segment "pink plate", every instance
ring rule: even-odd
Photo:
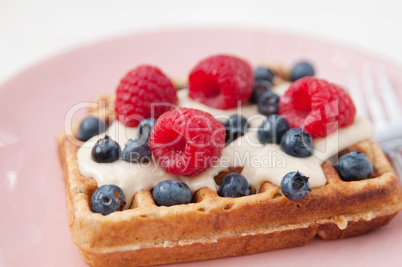
[[[402,69],[381,60],[333,44],[279,33],[242,30],[177,30],[129,36],[79,48],[42,63],[21,73],[0,87],[0,98],[3,102],[0,106],[0,205],[1,209],[0,230],[0,266],[85,266],[79,255],[78,248],[72,243],[68,229],[62,175],[57,157],[55,136],[64,126],[64,120],[69,108],[80,102],[88,101],[100,95],[113,93],[120,78],[131,68],[139,64],[148,63],[157,65],[170,75],[184,78],[193,66],[203,57],[218,53],[228,53],[238,55],[256,64],[261,58],[277,61],[289,67],[297,60],[304,58],[314,62],[319,76],[348,85],[350,71],[359,72],[365,66],[379,66],[385,70],[394,88],[402,88]],[[364,236],[344,240],[326,241],[317,238],[311,241],[307,246],[280,250],[252,255],[197,262],[196,266],[224,265],[233,266],[298,266],[302,265],[317,266],[333,266],[357,264],[361,266],[387,265],[399,265],[402,251],[402,218],[400,214],[387,226]],[[187,263],[180,266],[188,266],[195,263]]]

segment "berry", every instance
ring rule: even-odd
[[[225,127],[209,113],[199,110],[187,108],[177,108],[163,114],[156,122],[151,132],[149,144],[155,158],[161,167],[167,172],[175,175],[192,176],[203,172],[219,159],[225,142]]]
[[[244,135],[247,131],[248,127],[247,119],[239,115],[234,115],[230,117],[229,117],[228,121],[224,124],[226,133],[225,138],[225,145],[230,144],[228,143],[232,142],[239,137]]]
[[[258,112],[263,114],[265,115],[278,114],[279,106],[279,96],[275,94],[271,91],[267,91],[262,94],[258,100]]]
[[[310,190],[309,187],[308,177],[307,177],[298,171],[296,172],[290,172],[288,173],[282,178],[281,183],[281,189],[283,194],[289,199],[293,201],[298,201],[304,198]]]
[[[98,163],[108,163],[113,162],[119,159],[121,153],[121,149],[119,145],[119,144],[114,141],[108,136],[107,135],[102,139],[98,140],[94,147],[92,149],[92,154],[91,152],[92,160],[93,160]]]
[[[145,163],[150,161],[151,160],[151,156],[152,154],[150,149],[148,143],[140,139],[132,139],[128,140],[122,153],[122,159],[125,161],[133,163],[138,163],[142,162]]]
[[[234,108],[239,104],[245,103],[250,97],[252,92],[254,81],[252,69],[250,65],[245,61],[234,56],[222,55],[216,55],[208,58],[200,62],[191,72],[189,76],[189,97],[208,106],[219,109],[227,109]]]
[[[218,191],[218,195],[222,197],[233,197],[231,198],[246,196],[251,194],[250,187],[250,185],[247,180],[244,176],[237,173],[230,173],[224,177],[219,187]]]
[[[290,76],[290,80],[293,82],[301,78],[309,76],[314,76],[315,74],[315,72],[313,66],[307,62],[299,62],[299,63],[295,65],[291,71]]]
[[[139,138],[145,142],[148,142],[151,131],[156,121],[156,119],[154,118],[149,118],[140,122],[139,126],[138,127],[138,138]]]
[[[271,82],[272,82],[273,79],[275,75],[269,68],[265,67],[258,67],[254,72],[254,79],[257,80],[265,80]]]
[[[77,136],[78,139],[85,142],[94,136],[104,132],[106,129],[106,124],[104,121],[94,117],[87,117],[81,122]]]
[[[308,131],[314,138],[323,137],[341,127],[349,125],[353,123],[356,111],[352,100],[345,90],[334,84],[312,77],[306,77],[295,81],[280,99],[279,114],[286,118],[291,128],[299,127]]]
[[[156,205],[161,206],[169,206],[182,204],[186,204],[190,203],[192,199],[192,195],[190,190],[188,186],[184,183],[180,181],[170,180],[166,180],[158,183],[152,191],[152,195]]]
[[[366,155],[363,153],[353,151],[349,153],[342,156],[339,160],[336,166],[337,171],[342,180],[347,181],[351,181],[362,180],[367,179],[372,177],[374,170],[373,166]]]
[[[291,128],[282,136],[280,144],[282,150],[289,155],[296,157],[303,158],[308,157],[312,155],[313,145],[313,139],[311,135],[306,131],[300,128]]]
[[[152,117],[157,118],[162,114],[170,109],[177,104],[177,99],[176,90],[171,82],[160,69],[152,66],[142,65],[128,72],[125,77],[121,80],[116,92],[116,96],[115,109],[118,120],[128,127],[135,127],[144,119]]]
[[[103,185],[97,189],[92,196],[91,201],[91,207],[92,211],[96,213],[100,213],[103,215],[107,215],[116,211],[121,211],[126,204],[125,196],[121,188],[115,185]]]
[[[252,94],[250,98],[250,102],[254,104],[256,104],[263,93],[264,93],[271,90],[272,88],[272,83],[266,80],[261,80],[261,79],[259,80],[255,80],[254,86]]]
[[[259,140],[262,144],[270,143],[274,143],[279,144],[283,135],[289,130],[289,126],[286,120],[282,117],[278,115],[269,115],[258,129],[258,134],[257,136]]]

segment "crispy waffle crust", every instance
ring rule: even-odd
[[[277,249],[304,245],[316,235],[325,239],[337,239],[361,235],[387,224],[402,208],[402,195],[401,186],[386,157],[377,143],[370,140],[363,141],[341,152],[341,154],[353,150],[365,152],[375,167],[374,178],[361,181],[346,182],[342,181],[333,167],[327,163],[323,163],[322,167],[327,178],[327,185],[317,188],[313,188],[305,198],[296,202],[287,199],[281,192],[280,187],[267,182],[262,186],[260,193],[240,198],[221,198],[212,189],[204,188],[197,191],[191,204],[166,207],[159,207],[155,205],[150,191],[142,190],[135,195],[130,209],[113,213],[107,216],[90,212],[90,198],[98,186],[93,179],[82,177],[78,168],[76,153],[82,143],[72,142],[71,136],[58,134],[58,147],[59,157],[64,173],[66,200],[69,225],[73,241],[79,247],[81,256],[91,266],[137,266],[162,264],[215,258],[248,254]],[[104,112],[99,112],[107,116],[110,112],[105,108],[112,99],[105,98]],[[215,180],[219,182],[225,173],[221,173]],[[231,172],[242,170],[238,169],[227,170]]]

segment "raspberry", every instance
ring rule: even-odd
[[[189,78],[189,97],[197,101],[214,108],[225,109],[235,108],[239,102],[241,104],[245,103],[250,97],[253,90],[254,78],[251,66],[245,61],[236,57],[224,55],[219,55],[210,57],[200,62],[191,72]]]
[[[154,156],[157,161],[166,172],[176,175],[191,176],[198,174],[209,168],[212,164],[218,160],[220,156],[225,143],[225,127],[210,114],[200,110],[185,108],[177,108],[163,114],[156,122],[151,132],[149,144]]]
[[[142,65],[128,72],[125,77],[121,80],[116,92],[116,96],[115,109],[118,120],[122,123],[129,127],[136,127],[141,121],[152,117],[157,118],[165,112],[171,109],[173,105],[177,105],[177,99],[176,90],[170,80],[163,74],[161,70],[155,67],[146,65]]]
[[[343,127],[353,123],[356,111],[352,100],[345,90],[336,85],[323,80],[312,77],[305,77],[294,82],[287,91],[280,99],[279,114],[285,117],[289,124],[293,128],[298,127],[303,128],[309,132],[313,138],[324,137],[328,134],[338,129],[338,127]]]

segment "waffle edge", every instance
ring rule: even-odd
[[[156,206],[149,191],[143,190],[137,193],[134,197],[131,209],[104,216],[90,212],[90,198],[98,186],[92,178],[84,178],[79,172],[76,155],[79,145],[73,144],[65,134],[61,133],[57,137],[59,158],[64,174],[66,201],[69,226],[73,241],[80,248],[80,253],[85,262],[93,266],[140,266],[192,261],[231,256],[250,254],[282,248],[304,245],[316,235],[325,239],[334,239],[345,238],[364,234],[389,223],[402,208],[402,195],[401,186],[380,146],[376,142],[369,140],[361,142],[343,152],[354,150],[365,152],[375,167],[375,178],[361,181],[343,182],[330,164],[324,163],[322,167],[327,178],[327,185],[313,189],[302,201],[292,202],[282,195],[280,188],[268,182],[263,185],[260,193],[240,198],[221,198],[211,189],[203,188],[195,193],[194,203],[169,207],[160,207]]]

